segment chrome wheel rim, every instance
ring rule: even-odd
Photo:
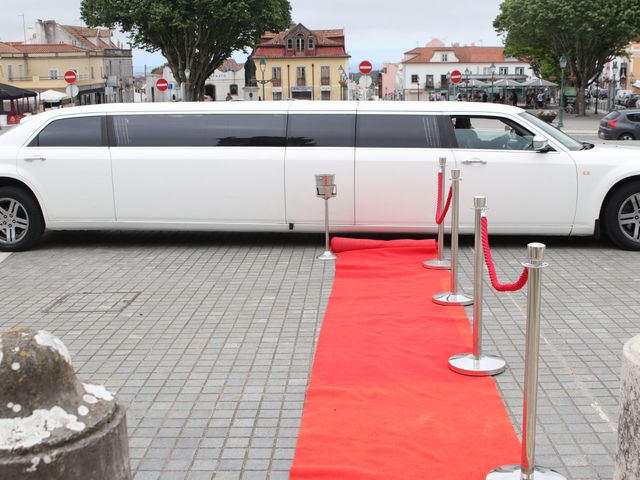
[[[635,242],[640,242],[640,193],[637,193],[630,196],[622,202],[621,206],[618,213],[618,222],[620,229],[626,237]]]
[[[29,217],[25,208],[20,202],[13,198],[0,198],[0,244],[8,245],[15,244],[21,241],[27,233],[29,228]]]
[[[626,134],[625,134],[620,137],[620,140],[624,141],[628,141],[632,140],[632,137],[630,135]]]

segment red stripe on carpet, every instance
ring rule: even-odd
[[[389,248],[349,251],[339,254],[333,288],[320,335],[309,386],[291,475],[291,479],[373,479],[482,480],[496,466],[517,461],[520,451],[519,443],[493,379],[458,375],[448,369],[449,356],[471,350],[471,330],[463,307],[437,306],[431,300],[432,293],[448,290],[448,272],[426,270],[420,265],[423,259],[435,256],[435,242],[428,242],[427,247]]]

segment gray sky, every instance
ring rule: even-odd
[[[293,20],[313,29],[345,28],[347,49],[352,56],[351,62],[352,70],[356,69],[359,62],[365,59],[372,61],[377,68],[384,62],[400,61],[404,52],[418,46],[422,46],[433,38],[438,38],[449,44],[457,42],[461,44],[475,43],[486,46],[497,46],[502,44],[491,25],[499,10],[500,0],[458,0],[450,3],[431,0],[403,0],[396,2],[373,0],[325,0],[313,2],[306,0],[291,0]],[[0,41],[19,41],[23,39],[22,13],[27,26],[34,24],[37,19],[54,19],[63,24],[80,24],[80,0],[25,0],[21,2],[6,0],[0,0],[2,12],[0,19]],[[134,50],[134,71],[143,72],[145,63],[151,68],[162,64],[164,60],[161,55]],[[238,53],[237,58],[241,60],[245,57]],[[124,36],[120,36],[121,40],[126,41]]]

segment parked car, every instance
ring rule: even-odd
[[[633,140],[640,139],[640,109],[629,109],[625,110],[615,110],[606,115],[600,122],[598,133],[599,138],[606,140]]]
[[[640,97],[640,95],[636,94],[630,94],[624,98],[624,105],[628,108],[636,108],[636,106],[637,102]]]
[[[632,92],[628,90],[617,90],[616,93],[614,100],[617,105],[621,105],[625,106],[628,96],[632,94]]]
[[[331,202],[331,223],[333,232],[438,232],[435,219],[438,159],[446,156],[449,166],[461,169],[460,232],[472,234],[474,225],[473,196],[485,194],[490,208],[492,234],[581,236],[603,230],[622,248],[640,250],[640,228],[636,200],[640,193],[640,166],[637,149],[581,143],[520,108],[479,102],[280,102],[202,102],[94,105],[43,112],[0,136],[0,250],[15,251],[34,247],[44,230],[156,229],[321,232],[324,227],[324,204],[316,198],[314,174],[335,174],[339,194]]]

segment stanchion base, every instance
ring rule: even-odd
[[[472,376],[491,376],[499,374],[505,371],[506,367],[506,362],[500,357],[489,355],[481,355],[477,359],[472,353],[466,353],[453,356],[449,358],[449,366],[452,371],[460,374]]]
[[[494,470],[486,476],[486,480],[521,480],[525,479],[536,480],[566,480],[566,477],[551,469],[545,467],[535,466],[532,475],[523,477],[520,465],[505,465]]]
[[[450,261],[445,259],[429,259],[431,260],[426,260],[422,262],[423,267],[428,269],[441,270],[450,270],[451,266]]]
[[[327,251],[326,251],[322,254],[316,257],[317,259],[322,260],[334,260],[338,257],[331,251],[329,250]]]
[[[470,296],[463,293],[451,292],[445,292],[433,295],[432,299],[434,303],[441,305],[456,305],[467,306],[473,304],[473,298]]]

